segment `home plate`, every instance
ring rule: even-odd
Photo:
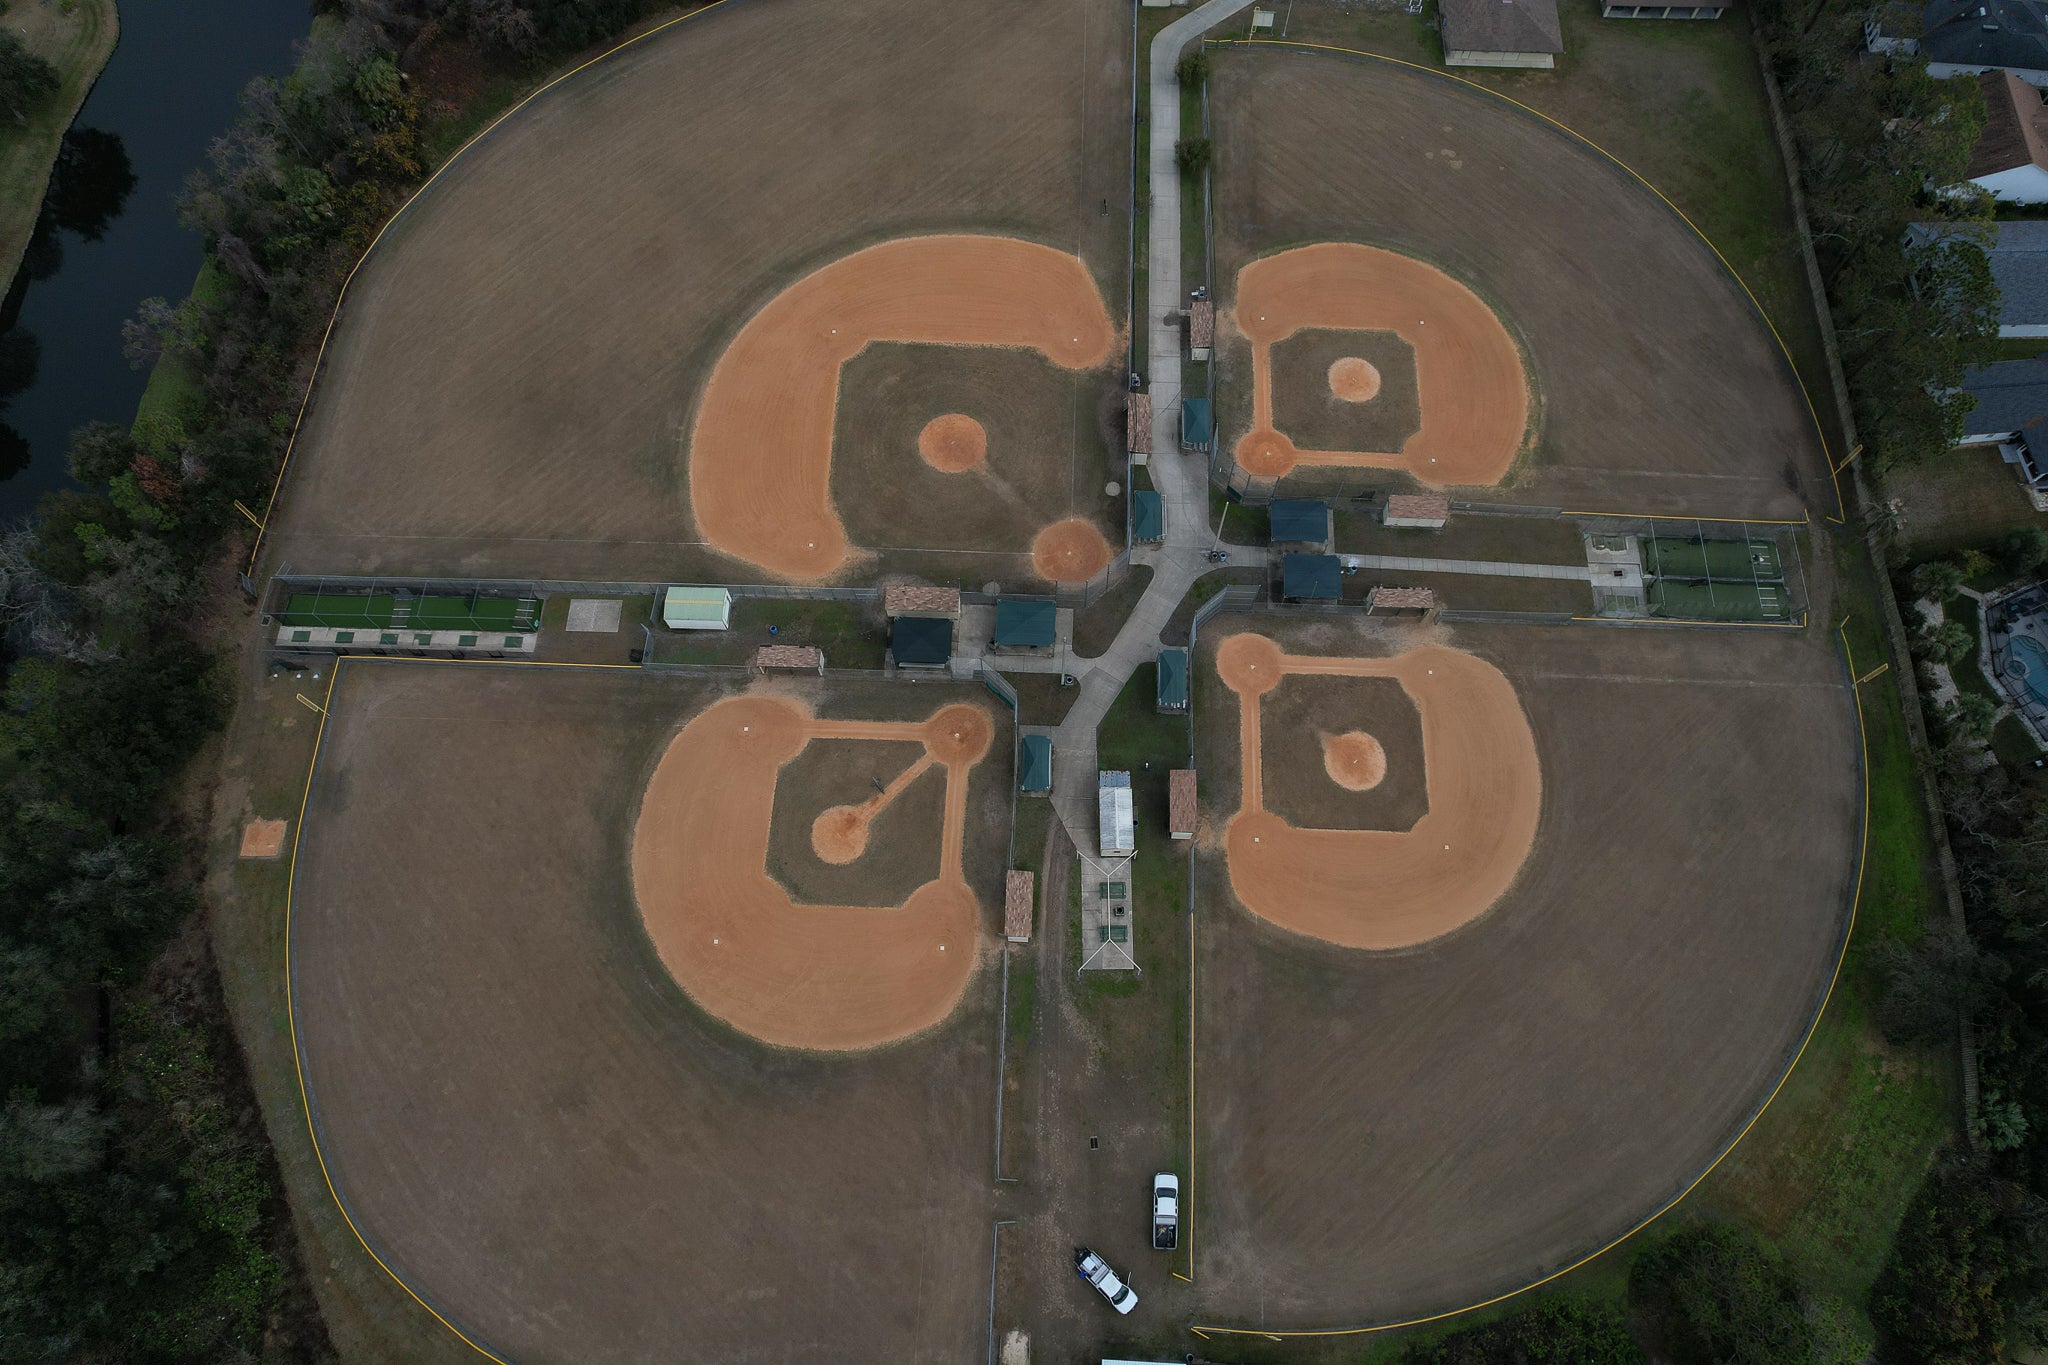
[[[566,624],[566,631],[577,633],[615,633],[619,630],[622,615],[623,601],[619,599],[572,599],[569,605]]]

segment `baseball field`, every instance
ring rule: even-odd
[[[983,1330],[995,986],[986,968],[993,908],[963,888],[999,885],[1009,826],[1007,720],[998,743],[981,688],[779,683],[765,693],[647,672],[350,663],[334,690],[297,858],[291,951],[294,1014],[310,1104],[330,1179],[365,1240],[408,1286],[478,1343],[509,1360],[643,1361],[689,1341],[697,1359],[843,1360],[847,1342],[904,1360],[959,1360]],[[820,816],[858,799],[845,781],[782,793],[721,751],[730,775],[690,773],[699,739],[723,750],[751,719],[763,715],[779,754],[819,735],[874,751],[857,784],[903,775],[910,740],[943,776],[946,801],[911,829],[870,808],[873,826],[849,903],[896,895],[892,854],[939,848],[936,907],[819,909],[771,889],[845,855],[808,837]],[[762,819],[779,795],[805,839],[772,853]],[[670,784],[694,777],[730,815],[691,809]],[[688,902],[662,881],[686,862],[707,878]],[[916,1036],[854,1056],[827,1051],[884,1034]],[[942,978],[923,976],[941,928],[946,951]],[[694,839],[733,838],[726,857],[707,856]]]
[[[1217,910],[1198,918],[1197,1163],[1207,1193],[1198,1310],[1203,1319],[1252,1328],[1387,1322],[1441,1312],[1527,1283],[1596,1250],[1676,1195],[1738,1132],[1802,1039],[1834,964],[1851,889],[1861,810],[1856,735],[1838,660],[1817,633],[1603,632],[1567,628],[1303,624],[1269,616],[1217,620],[1205,629],[1198,661],[1198,752],[1212,828],[1200,853]],[[1253,849],[1245,842],[1246,809],[1326,811],[1357,780],[1355,768],[1299,760],[1315,733],[1368,733],[1402,719],[1384,700],[1326,698],[1311,716],[1289,715],[1273,704],[1303,677],[1397,676],[1421,716],[1421,745],[1388,744],[1385,781],[1419,756],[1428,811],[1405,829],[1401,811]],[[1396,850],[1486,809],[1474,832],[1520,842],[1501,851],[1520,871],[1410,906],[1399,894],[1440,874]],[[1507,733],[1474,753],[1432,725],[1432,666],[1497,692]],[[1533,838],[1497,805],[1517,790],[1535,796],[1514,749],[1532,736],[1540,813],[1530,801]],[[1287,671],[1256,708],[1240,707],[1252,665],[1279,659]],[[1494,782],[1473,784],[1459,765],[1492,759]],[[1351,840],[1388,850],[1383,859],[1350,856]],[[1275,880],[1301,891],[1270,901]]]

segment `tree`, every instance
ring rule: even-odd
[[[1997,541],[1995,556],[2000,568],[2016,579],[2032,574],[2048,559],[2048,534],[2040,526],[2029,524],[2009,531]]]
[[[1946,602],[1959,595],[1966,578],[1961,567],[1951,560],[1937,560],[1921,564],[1912,574],[1913,589],[1934,602]]]
[[[1907,1210],[1891,1253],[1871,1292],[1870,1313],[1882,1336],[1880,1359],[1902,1365],[1971,1365],[2004,1359],[2027,1331],[2042,1285],[2043,1269],[2027,1235],[2026,1224],[2035,1217],[2023,1192],[1979,1161],[1951,1157],[1935,1167]]]
[[[30,52],[12,32],[0,31],[0,114],[21,125],[59,90],[60,83],[56,70],[46,60]]]
[[[1881,1018],[1886,1037],[1896,1043],[1953,1045],[1961,1019],[1980,1019],[1990,1008],[2009,969],[2000,957],[1981,948],[1967,932],[1951,926],[1929,928],[1919,943],[1910,947],[1892,940],[1876,950],[1887,977]]]
[[[1639,1254],[1629,1269],[1629,1301],[1655,1325],[1670,1359],[1681,1365],[1795,1365],[1816,1360],[1822,1343],[1808,1314],[1803,1287],[1789,1267],[1747,1230],[1731,1224],[1715,1223],[1687,1227]]]
[[[116,477],[132,468],[139,449],[128,428],[104,421],[94,421],[72,432],[67,461],[72,478],[88,488],[102,489]]]
[[[1211,162],[1213,151],[1210,139],[1203,137],[1187,137],[1179,140],[1175,146],[1175,161],[1180,174],[1187,177],[1197,177],[1204,173]]]
[[[1178,86],[1184,90],[1198,90],[1206,80],[1210,71],[1209,58],[1205,47],[1198,43],[1182,54],[1176,65],[1175,73]]]
[[[1439,1340],[1412,1346],[1401,1356],[1401,1365],[1644,1365],[1648,1358],[1630,1335],[1619,1311],[1576,1294],[1540,1298],[1511,1316],[1451,1334]]]
[[[120,136],[99,129],[74,128],[66,133],[53,169],[43,209],[57,227],[77,233],[87,241],[97,241],[122,210],[137,181]]]

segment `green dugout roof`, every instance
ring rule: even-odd
[[[953,630],[953,622],[948,618],[899,616],[891,624],[891,653],[897,665],[926,666],[944,666],[950,661]]]
[[[1321,500],[1291,499],[1274,499],[1269,506],[1270,539],[1274,542],[1309,542],[1321,544],[1330,536],[1330,515],[1328,505]]]
[[[1182,401],[1182,442],[1186,445],[1205,445],[1210,441],[1213,429],[1209,399],[1189,397]]]
[[[1188,655],[1186,649],[1162,649],[1157,656],[1156,705],[1161,708],[1184,709],[1188,703]]]
[[[1055,641],[1056,604],[1051,600],[1003,599],[997,603],[993,641],[996,646],[1017,647],[1050,647]]]
[[[1139,541],[1157,542],[1163,540],[1163,505],[1161,496],[1156,490],[1140,489],[1132,492],[1132,537]]]
[[[1050,791],[1052,783],[1052,743],[1049,736],[1033,734],[1022,737],[1019,790],[1030,793]]]
[[[1283,597],[1297,600],[1338,600],[1341,595],[1341,565],[1337,556],[1288,553],[1282,559]]]

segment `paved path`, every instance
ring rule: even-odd
[[[1586,565],[1558,565],[1371,555],[1339,555],[1344,567],[1414,572],[1461,574],[1503,577],[1588,581],[1594,572]]]
[[[1078,849],[1096,848],[1097,728],[1137,667],[1157,655],[1161,630],[1200,574],[1215,567],[1205,559],[1211,544],[1206,457],[1179,452],[1178,415],[1181,391],[1179,324],[1172,317],[1183,304],[1180,180],[1173,149],[1180,136],[1180,100],[1174,69],[1183,49],[1203,31],[1247,7],[1252,0],[1209,0],[1159,32],[1149,51],[1150,125],[1149,191],[1150,201],[1146,376],[1153,405],[1152,457],[1147,467],[1164,506],[1165,540],[1150,557],[1152,580],[1107,652],[1085,665],[1080,695],[1055,733],[1055,808]]]

